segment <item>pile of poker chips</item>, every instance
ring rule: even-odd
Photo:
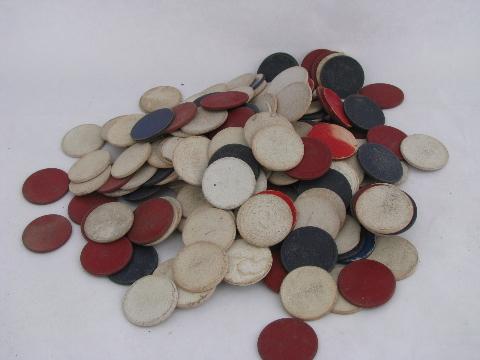
[[[32,203],[43,205],[59,200],[70,190],[74,195],[68,207],[68,217],[80,226],[86,243],[80,255],[81,265],[93,276],[107,276],[115,283],[129,286],[122,304],[126,318],[137,326],[153,326],[167,319],[176,308],[193,308],[208,300],[222,281],[236,286],[247,286],[261,281],[280,296],[283,307],[293,318],[274,321],[263,330],[258,341],[259,354],[264,359],[312,359],[317,351],[318,341],[314,331],[302,320],[315,320],[328,313],[349,314],[384,304],[393,296],[396,283],[412,274],[418,261],[417,251],[411,243],[398,235],[411,227],[416,220],[417,208],[413,198],[399,187],[406,179],[409,166],[426,171],[438,170],[448,162],[448,151],[438,140],[423,134],[407,135],[397,128],[385,125],[384,110],[398,106],[404,99],[403,91],[393,85],[380,83],[364,86],[364,71],[356,60],[340,52],[318,49],[307,54],[300,65],[287,53],[275,53],[263,60],[257,72],[240,75],[228,82],[214,85],[182,101],[182,94],[172,86],[159,86],[144,93],[140,100],[141,113],[118,116],[102,125],[86,124],[71,129],[62,140],[63,153],[78,159],[67,172],[53,168],[42,169],[28,177],[23,186],[24,197]],[[24,230],[22,241],[33,252],[47,252],[59,248],[71,237],[71,222],[61,215],[49,214],[34,220]],[[175,258],[159,263],[155,245],[167,240],[175,230],[180,231],[185,246]],[[104,147],[105,143],[124,150],[115,160]]]

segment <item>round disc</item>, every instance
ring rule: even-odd
[[[22,188],[23,195],[26,200],[34,204],[42,205],[51,203],[56,201],[63,197],[68,191],[69,182],[68,175],[62,170],[54,168],[47,168],[38,171],[30,175],[25,181]]]
[[[371,254],[375,248],[376,244],[375,239],[376,238],[374,234],[363,228],[362,227],[360,234],[360,242],[355,248],[350,251],[338,256],[338,263],[343,264],[348,264],[352,262],[367,258]]]
[[[109,276],[109,279],[114,282],[121,285],[131,285],[137,280],[147,275],[151,275],[158,265],[158,255],[156,249],[153,247],[148,247],[133,245],[133,254],[129,263],[120,271]]]
[[[323,57],[333,52],[327,49],[317,49],[310,51],[304,58],[300,65],[308,71],[310,71],[315,61],[318,57]]]
[[[418,169],[426,171],[432,171],[441,169],[447,164],[449,157],[448,151],[444,145],[438,140],[430,136],[421,134],[415,134],[409,136],[402,141],[400,148],[402,154],[408,164]]]
[[[362,144],[358,150],[357,158],[364,171],[371,177],[379,182],[392,183],[398,182],[401,178],[403,173],[403,169],[400,161],[391,150],[382,145],[372,143]]]
[[[295,228],[297,229],[302,227],[311,226],[319,228],[327,232],[332,238],[336,238],[341,227],[341,220],[333,203],[328,199],[315,196],[309,197],[303,196],[296,199],[295,204],[297,211],[297,221]]]
[[[106,183],[103,184],[97,191],[100,193],[109,193],[118,190],[123,186],[128,183],[132,176],[128,176],[124,178],[118,179],[111,176],[110,176]]]
[[[189,184],[185,184],[178,192],[176,199],[178,200],[181,205],[182,209],[183,217],[187,218],[198,208],[204,206],[210,206],[208,202],[203,195],[202,188],[198,186],[194,186]]]
[[[174,114],[174,118],[170,125],[165,129],[164,133],[171,133],[177,130],[186,125],[191,121],[192,121],[195,116],[197,112],[197,107],[195,103],[191,102],[186,102],[176,106],[172,108]]]
[[[337,284],[329,273],[320,267],[312,266],[303,266],[292,271],[287,275],[282,283],[280,290],[280,295],[282,304],[287,312],[294,317],[305,320],[314,320],[318,319],[331,311],[335,303],[337,295]]]
[[[386,147],[390,150],[401,160],[403,160],[403,157],[400,151],[400,144],[407,136],[405,133],[398,129],[390,126],[384,125],[380,125],[370,129],[367,134],[367,140],[369,143],[373,143],[382,145]]]
[[[83,196],[94,192],[101,188],[108,180],[110,178],[111,170],[110,164],[104,171],[97,176],[87,181],[79,183],[70,182],[69,187],[70,192],[77,196]]]
[[[364,72],[360,64],[354,59],[348,56],[343,55],[334,57],[326,62],[323,66],[319,75],[320,75],[318,79],[320,84],[324,87],[329,88],[336,92],[341,98],[345,98],[350,95],[358,92],[362,87],[364,83]]]
[[[172,122],[175,116],[173,111],[167,108],[163,108],[152,112],[146,115],[135,124],[131,131],[131,136],[135,141],[140,142],[151,141],[155,139],[161,135],[169,126]]]
[[[217,245],[207,242],[197,242],[183,248],[177,255],[173,264],[173,270],[175,283],[183,289],[193,292],[203,292],[214,288],[222,281],[226,274],[228,269],[228,261],[225,252]]]
[[[399,105],[403,102],[404,98],[404,94],[402,90],[395,86],[390,84],[382,83],[374,83],[363,87],[359,92],[360,94],[368,97],[376,103],[380,108],[384,109],[388,109],[393,108]]]
[[[296,208],[292,199],[286,194],[281,191],[273,190],[265,190],[261,192],[258,193],[261,194],[271,194],[277,196],[278,196],[285,201],[288,205],[292,213],[293,220],[292,223],[292,227],[295,226],[296,222],[296,216],[297,218],[296,212]]]
[[[142,186],[151,186],[155,185],[164,180],[174,172],[175,171],[171,168],[167,168],[169,169],[158,169],[151,178],[146,181]]]
[[[323,175],[329,170],[332,159],[332,155],[328,146],[321,141],[315,138],[301,138],[304,145],[304,155],[300,163],[295,167],[287,172],[287,175],[300,180],[310,180],[321,177]]]
[[[304,82],[293,82],[282,89],[276,94],[277,102],[277,107],[276,112],[284,117],[291,122],[299,120],[307,111],[311,103],[312,97],[312,92],[308,84]]]
[[[346,253],[352,250],[359,244],[360,240],[361,227],[355,219],[351,216],[347,214],[345,223],[335,239],[339,255]]]
[[[69,204],[68,209],[68,215],[73,222],[80,225],[84,216],[97,207],[103,204],[116,201],[116,199],[105,196],[101,194],[94,193],[83,196],[76,196],[72,198]]]
[[[226,145],[233,144],[238,144],[243,145],[248,147],[248,144],[245,139],[244,134],[243,128],[239,127],[229,127],[222,130],[218,132],[213,136],[209,145],[208,154],[210,158],[214,153],[222,147]],[[251,156],[253,156],[250,151]]]
[[[71,181],[75,183],[80,183],[85,182],[94,178],[101,174],[106,168],[110,165],[111,159],[109,152],[105,150],[97,150],[87,154],[76,161],[74,165],[69,169],[68,176]]]
[[[124,297],[122,306],[124,314],[128,321],[135,325],[145,327],[157,325],[168,318],[173,312],[177,304],[178,298],[178,294],[177,289],[173,281],[164,276],[157,276],[147,275],[134,283],[127,291]]]
[[[324,143],[330,150],[333,159],[337,160],[347,158],[353,156],[357,149],[357,142],[355,138],[351,133],[351,132],[340,126],[334,124],[322,123],[314,126],[308,135],[308,137],[317,139]]]
[[[183,126],[181,130],[187,134],[192,135],[200,135],[205,134],[218,128],[225,123],[228,115],[228,111],[209,111],[202,108],[198,108],[195,117],[188,124]]]
[[[380,236],[376,238],[376,247],[368,259],[377,261],[387,266],[391,270],[397,281],[404,279],[410,276],[414,271],[418,262],[418,254],[417,250],[413,244],[404,238],[399,236]]]
[[[127,147],[132,145],[136,142],[131,138],[131,130],[139,120],[145,116],[145,114],[133,114],[120,116],[111,120],[115,120],[114,121],[107,130],[106,135],[106,140],[111,144],[118,147]]]
[[[350,303],[339,293],[337,295],[337,299],[333,308],[332,313],[343,315],[352,314],[357,312],[362,309]],[[335,281],[338,282],[338,276],[341,271],[344,267],[344,265],[337,264],[331,272],[331,274]]]
[[[343,102],[339,96],[332,90],[327,88],[320,88],[316,91],[319,93],[319,97],[324,109],[325,109],[332,118],[336,120],[339,124],[348,128],[352,127],[352,124],[346,115],[344,109]]]
[[[134,220],[134,215],[132,210],[125,204],[117,202],[111,202],[99,206],[90,212],[87,216],[83,225],[86,236],[93,241],[101,243],[108,243],[122,238],[130,229]]]
[[[353,304],[360,307],[369,308],[379,306],[387,302],[394,294],[396,283],[394,276],[390,270],[384,265],[376,261],[363,259],[358,261],[353,262],[345,267],[340,273],[338,277],[338,288],[343,297],[348,301]]]
[[[176,173],[186,182],[193,185],[201,185],[203,174],[208,165],[208,148],[210,140],[204,137],[193,136],[188,138],[187,138],[179,144],[176,147],[173,158],[173,165]]]
[[[164,108],[170,108],[175,106],[181,102],[182,96],[179,90],[174,87],[170,86],[159,86],[148,90],[141,96],[139,104],[141,109],[147,112],[152,112],[159,109]]]
[[[138,188],[143,185],[147,181],[157,172],[157,168],[152,166],[148,164],[144,164],[141,168],[134,173],[131,177],[126,177],[130,180],[120,188],[123,190],[134,190]]]
[[[226,128],[233,127],[238,127],[243,128],[248,119],[256,113],[250,108],[246,106],[242,106],[228,111],[228,115],[226,121],[222,125],[211,133],[215,134],[222,130]]]
[[[331,272],[337,261],[337,247],[332,237],[325,230],[311,226],[299,228],[290,233],[283,242],[281,248],[281,257],[282,263],[288,272],[303,266],[316,266]]]
[[[310,360],[314,359],[318,349],[318,339],[314,330],[306,323],[298,319],[288,318],[283,318],[275,321],[266,326],[262,331],[259,336],[257,344],[258,351],[262,360],[277,360],[281,359]]]
[[[269,271],[263,280],[266,286],[276,293],[279,293],[281,284],[288,273],[283,266],[281,262],[281,258],[280,251],[277,246],[277,248],[271,248],[272,258],[272,265]]]
[[[103,138],[101,136],[101,132],[102,128],[95,124],[83,124],[72,129],[63,137],[61,146],[64,153],[69,156],[74,157],[80,157],[88,153],[99,149],[103,146],[104,142]]]
[[[133,249],[131,242],[125,237],[114,242],[102,244],[91,241],[88,241],[82,250],[80,258],[81,263],[84,269],[92,275],[105,276],[111,275],[123,269],[128,264],[132,257]]]
[[[299,66],[294,66],[284,70],[273,79],[268,85],[266,92],[270,94],[276,95],[283,89],[291,84],[296,83],[308,83],[308,73],[303,67]]]
[[[281,171],[271,171],[269,176],[268,178],[268,182],[274,185],[279,186],[284,186],[291,185],[299,181],[299,180],[290,176],[285,172]]]
[[[339,219],[341,224],[345,224],[346,214],[346,207],[342,199],[338,194],[331,190],[326,188],[312,188],[305,191],[298,196],[295,200],[299,200],[305,197],[317,197],[319,202],[326,200],[330,202],[335,210],[336,213]]]
[[[362,95],[349,95],[344,102],[344,110],[351,123],[361,130],[368,130],[376,126],[383,125],[385,124],[385,117],[381,109],[371,100],[367,97]]]
[[[255,176],[249,164],[240,159],[232,157],[224,157],[213,162],[205,171],[202,181],[202,190],[206,199],[213,205],[221,209],[233,209],[239,207],[252,196],[255,190],[256,184]]]
[[[174,210],[170,202],[164,199],[158,198],[154,198],[146,201],[140,204],[134,211],[134,220],[128,235],[129,240],[136,244],[145,245],[153,242],[163,236],[170,226],[173,220],[174,214]]]
[[[200,104],[204,109],[214,111],[227,110],[235,108],[240,106],[246,103],[250,99],[246,93],[238,91],[228,91],[226,92],[220,92],[208,95],[202,98]]]
[[[240,144],[227,144],[218,149],[209,159],[209,165],[219,159],[227,157],[233,157],[242,160],[249,165],[255,176],[258,177],[260,170],[260,166],[258,162],[255,158],[252,151],[248,146]]]
[[[57,249],[67,242],[71,235],[72,231],[72,225],[65,217],[54,214],[45,215],[38,218],[29,223],[23,232],[22,239],[24,246],[31,251],[41,253],[49,252]]]
[[[310,79],[311,79],[313,83],[313,87],[315,88],[319,85],[318,81],[318,77],[317,75],[327,60],[331,58],[333,56],[339,56],[344,54],[342,53],[341,53],[325,49],[322,50],[324,51],[319,51],[314,59],[312,63],[309,71]]]
[[[276,113],[266,112],[260,112],[249,118],[245,124],[244,131],[244,135],[246,140],[249,145],[252,145],[253,139],[257,132],[267,127],[274,126],[283,126],[288,128],[293,129],[293,125],[284,117]]]
[[[264,74],[266,82],[271,82],[277,75],[289,67],[298,66],[298,63],[294,57],[286,53],[279,52],[270,55],[262,61],[257,71],[258,74]]]
[[[112,167],[111,173],[113,177],[119,178],[123,178],[133,174],[145,164],[151,154],[152,148],[150,143],[136,143],[123,151],[117,158],[114,163]]]

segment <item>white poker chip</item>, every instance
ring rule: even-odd
[[[173,166],[177,174],[186,182],[193,185],[201,185],[202,181],[203,175],[208,165],[208,148],[210,140],[205,137],[197,136],[191,136],[193,137],[186,138],[176,146],[173,157]]]
[[[151,153],[151,143],[136,143],[123,151],[117,158],[113,164],[112,169],[112,176],[116,178],[123,178],[129,176],[133,174],[143,166],[147,161]]]
[[[84,124],[76,127],[67,132],[67,134],[63,137],[61,146],[64,153],[69,156],[74,157],[80,157],[96,150],[100,149],[103,145],[104,141],[101,135],[102,128],[94,124]]]
[[[447,148],[438,140],[430,136],[422,134],[414,134],[406,137],[402,142],[400,146],[400,150],[405,160],[412,166],[418,169],[426,171],[432,171],[441,169],[448,163],[449,155]]]
[[[140,108],[144,111],[148,113],[163,108],[171,108],[181,103],[182,98],[182,94],[177,88],[170,86],[159,86],[148,90],[142,95],[139,102]]]
[[[75,162],[73,166],[68,170],[68,176],[71,181],[75,183],[80,183],[88,181],[100,175],[111,163],[111,157],[108,151],[104,150],[97,150],[87,154],[83,156]]]

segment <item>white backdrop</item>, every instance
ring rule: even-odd
[[[78,226],[68,244],[53,253],[41,255],[31,253],[20,244],[23,227],[35,217],[48,213],[66,214],[69,197],[49,206],[33,206],[21,198],[21,184],[27,175],[43,167],[69,168],[73,161],[61,153],[60,141],[67,129],[82,123],[103,123],[114,116],[138,111],[137,101],[144,90],[160,84],[177,86],[187,96],[213,84],[256,69],[263,58],[273,52],[286,51],[301,59],[309,50],[320,47],[343,51],[355,57],[365,68],[367,82],[391,82],[404,90],[407,99],[399,108],[385,111],[387,122],[409,133],[428,133],[442,140],[450,150],[450,163],[441,172],[427,173],[413,171],[404,187],[418,202],[418,223],[404,235],[418,247],[420,262],[413,277],[399,282],[394,298],[383,307],[349,316],[330,315],[311,323],[320,338],[319,359],[477,359],[480,342],[479,231],[479,116],[480,54],[478,44],[480,3],[474,0],[450,1],[417,0],[405,1],[252,1],[130,1],[122,0],[42,1],[0,0],[0,122],[3,126],[1,146],[0,351],[0,359],[257,359],[256,338],[266,323],[286,316],[277,296],[261,284],[245,288],[222,285],[210,301],[198,309],[176,311],[168,321],[156,327],[144,329],[133,326],[123,318],[120,303],[126,288],[84,273],[78,259],[83,243]],[[181,245],[178,237],[158,247],[160,260],[171,258]]]

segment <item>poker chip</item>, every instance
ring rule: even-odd
[[[260,166],[254,155],[252,151],[248,146],[241,144],[228,144],[223,146],[213,153],[209,160],[209,166],[213,163],[220,159],[228,157],[232,157],[237,158],[245,162],[250,167],[253,172],[255,177],[258,177],[260,170]]]
[[[122,238],[130,229],[134,221],[134,215],[131,209],[125,204],[117,202],[109,202],[101,205],[92,210],[86,217],[83,227],[87,237],[93,241],[101,243],[108,243]]]
[[[330,202],[342,225],[346,222],[346,207],[342,199],[338,194],[331,190],[326,188],[312,188],[303,192],[298,196],[296,200],[301,200],[304,198],[317,198],[317,202],[323,202],[325,201]]]
[[[393,274],[385,265],[373,260],[360,260],[351,263],[342,269],[338,277],[338,289],[342,296],[349,302],[357,306],[364,308],[370,308],[379,306],[385,304],[393,296],[396,286],[396,282]]]
[[[111,158],[109,153],[105,150],[96,150],[85,155],[75,162],[73,166],[69,169],[68,174],[69,180],[75,183],[80,183],[88,181],[98,176],[109,166],[111,162]]]
[[[433,171],[441,169],[447,164],[449,156],[447,149],[440,141],[430,136],[422,134],[415,134],[407,137],[400,143],[400,150],[406,162],[410,165],[418,169],[426,171]]]
[[[312,95],[310,87],[304,82],[293,82],[282,89],[276,94],[277,104],[276,112],[285,117],[288,121],[293,122],[301,118],[307,111],[311,103]]]
[[[353,125],[361,130],[367,131],[373,127],[385,124],[385,117],[381,109],[368,97],[361,95],[349,95],[344,102],[344,111],[350,121]]]
[[[277,196],[284,200],[286,202],[290,209],[292,214],[292,227],[294,227],[296,223],[297,213],[296,207],[295,207],[294,203],[290,197],[281,191],[273,190],[269,189],[271,190],[265,190],[257,194],[269,194]]]
[[[111,171],[111,166],[109,165],[104,171],[94,178],[84,182],[78,183],[70,182],[69,187],[69,191],[73,193],[74,195],[78,196],[82,196],[93,193],[98,190],[107,182],[110,177]]]
[[[307,136],[313,138],[320,140],[323,143],[330,149],[332,159],[342,159],[350,157],[354,155],[357,149],[357,142],[353,135],[349,131],[342,127],[334,124],[328,124],[318,124],[314,126]]]
[[[221,92],[207,95],[201,99],[200,104],[204,109],[212,111],[229,110],[240,106],[244,104],[249,100],[249,96],[245,93],[240,91],[229,91],[225,92]]]
[[[239,127],[229,127],[224,129],[223,129],[217,133],[213,136],[209,145],[208,152],[209,157],[211,158],[215,152],[221,148],[226,145],[233,144],[238,144],[248,146],[248,145],[245,139],[244,134],[243,128]]]
[[[341,98],[345,98],[350,95],[357,93],[362,88],[364,81],[364,72],[360,64],[354,59],[348,56],[341,55],[339,56],[335,56],[328,60],[317,72],[317,77],[318,83],[324,87],[329,88],[336,92]]]
[[[22,236],[22,241],[25,247],[33,252],[42,253],[49,252],[58,249],[69,240],[72,232],[72,227],[70,222],[65,217],[55,214],[48,214],[40,217],[30,222],[24,230]]]
[[[195,103],[191,102],[185,102],[175,106],[171,109],[174,113],[174,117],[172,121],[168,127],[164,131],[164,133],[172,133],[178,130],[189,123],[195,116],[197,112],[197,107]]]
[[[81,266],[89,273],[98,276],[108,276],[118,272],[124,268],[128,264],[132,257],[133,249],[131,242],[126,238],[124,237],[111,243],[99,243],[91,241],[88,241],[83,248],[80,257]]]
[[[393,152],[400,160],[404,160],[400,150],[400,145],[403,140],[408,136],[400,130],[394,127],[385,125],[380,125],[370,129],[367,134],[367,142],[371,143],[383,145]]]
[[[52,203],[62,198],[68,191],[68,186],[69,182],[68,175],[62,170],[54,168],[47,168],[35,172],[26,179],[22,187],[22,192],[25,199],[34,204],[42,205]]]
[[[64,153],[69,156],[74,157],[80,157],[89,153],[90,152],[100,149],[104,145],[104,140],[101,136],[101,127],[95,124],[83,124],[72,129],[63,137],[61,146]]]
[[[360,232],[360,240],[358,244],[351,250],[338,256],[338,263],[343,264],[348,264],[354,261],[367,258],[374,251],[376,244],[376,238],[374,234],[363,228],[362,228]]]
[[[200,135],[205,134],[218,128],[225,123],[228,115],[228,111],[208,111],[203,108],[198,108],[195,117],[187,124],[180,129],[184,132],[189,135]]]
[[[283,242],[281,248],[281,260],[284,267],[288,272],[292,271],[297,268],[304,266],[316,266],[331,272],[337,261],[337,247],[332,237],[325,231],[319,228],[311,226],[307,226],[298,228],[291,232]]]
[[[193,136],[188,138],[187,138],[176,147],[173,158],[173,165],[176,173],[186,182],[192,185],[201,185],[203,175],[208,165],[208,148],[210,140],[204,137]]]
[[[131,136],[135,141],[140,142],[150,141],[154,140],[164,133],[173,121],[175,115],[173,111],[167,108],[162,108],[149,113],[146,115],[137,122],[133,127],[131,131]]]
[[[285,186],[293,184],[299,181],[299,180],[290,176],[285,172],[281,171],[272,171],[269,176],[268,178],[268,182],[274,185],[281,186]]]
[[[258,107],[259,111],[262,112],[272,112],[272,113],[276,112],[278,104],[278,101],[276,96],[264,91],[253,99],[253,104]]]
[[[131,176],[119,179],[115,178],[111,175],[106,182],[97,190],[100,193],[107,193],[112,192],[118,190],[123,186],[128,183],[129,179],[130,180]]]
[[[288,273],[285,269],[281,261],[280,249],[271,248],[272,259],[272,263],[271,267],[269,271],[264,278],[263,281],[266,286],[274,292],[279,293],[281,285],[284,279]]]
[[[122,196],[123,199],[130,202],[139,202],[144,201],[150,199],[154,197],[160,196],[161,193],[165,193],[168,189],[158,186],[144,186],[146,187],[141,187],[132,191],[128,191],[124,194]]]
[[[158,169],[151,178],[146,181],[142,186],[149,186],[158,185],[161,181],[166,179],[168,177],[173,173],[174,173],[174,170],[170,168],[171,169]]]
[[[395,86],[390,84],[384,83],[374,83],[363,87],[359,92],[360,94],[368,97],[378,105],[382,109],[388,109],[393,108],[399,105],[403,102],[404,98],[404,94],[402,90]]]
[[[322,87],[317,90],[319,94],[319,98],[324,108],[333,119],[340,125],[350,128],[353,126],[351,122],[345,113],[343,103],[340,97],[331,89]]]
[[[398,182],[401,178],[403,174],[403,169],[399,160],[392,151],[382,145],[370,143],[361,145],[358,151],[358,160],[364,171],[371,177],[379,182],[392,183]]]
[[[311,180],[320,177],[326,173],[330,167],[332,159],[332,154],[329,147],[321,141],[315,138],[308,138],[301,138],[304,146],[304,154],[300,163],[295,167],[286,172],[288,175],[301,180]]]
[[[110,198],[104,195],[96,193],[83,196],[74,196],[71,200],[68,206],[68,215],[71,220],[76,224],[80,224],[85,215],[97,207],[103,204],[116,201],[116,199]]]
[[[182,96],[179,90],[171,86],[159,86],[148,90],[141,96],[139,103],[141,109],[146,112],[150,113],[162,108],[171,108],[179,104],[182,98]]]
[[[361,227],[355,219],[351,216],[347,214],[345,223],[339,232],[335,240],[337,247],[339,255],[344,254],[352,250],[359,244],[361,237]]]
[[[133,254],[129,263],[120,271],[109,276],[109,279],[114,282],[121,285],[131,285],[137,280],[147,275],[151,275],[158,265],[158,254],[154,247],[146,247],[135,245],[133,245]]]
[[[258,74],[264,74],[266,82],[271,82],[276,76],[286,69],[294,66],[298,66],[298,63],[294,57],[286,53],[279,52],[270,55],[262,61],[257,71]]]
[[[275,126],[283,126],[290,129],[294,129],[293,128],[292,124],[284,117],[276,113],[266,112],[260,112],[250,117],[245,124],[244,129],[244,133],[245,139],[250,147],[252,145],[254,136],[261,130],[268,127]]]
[[[315,196],[307,197],[306,195],[301,197],[297,198],[294,204],[297,211],[297,220],[295,226],[296,229],[300,228],[313,226],[321,229],[327,232],[332,238],[336,238],[337,235],[341,227],[342,221],[337,212],[333,204],[329,199]]]
[[[348,302],[348,301],[338,292],[336,301],[332,310],[330,311],[333,313],[343,315],[353,314],[361,310],[361,308]],[[341,271],[345,266],[338,263],[330,273],[335,281],[338,282],[338,277]]]
[[[133,128],[138,121],[146,115],[144,114],[132,114],[128,115],[123,115],[113,119],[114,121],[105,131],[105,135],[106,141],[112,145],[123,148],[128,147],[134,144],[135,142],[131,135],[131,132]]]
[[[150,143],[136,143],[123,151],[117,158],[113,164],[111,172],[112,176],[116,178],[123,178],[129,176],[133,174],[143,166],[147,161],[151,153],[152,149]]]
[[[208,202],[205,198],[202,191],[201,187],[188,184],[186,184],[179,190],[176,198],[181,205],[183,216],[187,218],[198,208],[205,206],[208,207],[210,206]]]
[[[260,334],[258,339],[257,346],[260,357],[264,360],[292,359],[301,360],[313,360],[318,350],[318,338],[313,329],[306,323],[298,319],[288,318],[283,318],[275,321],[267,325]]]
[[[235,109],[229,110],[227,117],[224,123],[213,132],[217,132],[230,127],[238,127],[243,128],[250,117],[257,113],[248,106],[242,106]]]
[[[128,181],[123,185],[121,187],[122,190],[134,190],[145,184],[157,171],[157,168],[153,167],[148,164],[145,164],[133,174],[129,177],[127,177]]]

